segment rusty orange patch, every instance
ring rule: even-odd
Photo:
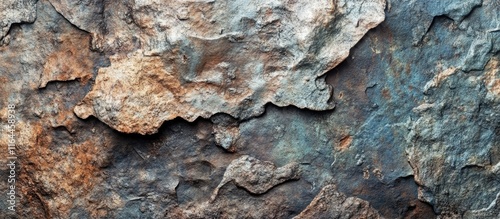
[[[344,137],[340,140],[339,146],[339,150],[343,151],[349,148],[351,144],[353,139],[352,136],[349,135]]]

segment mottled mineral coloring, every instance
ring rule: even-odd
[[[166,121],[179,117],[191,122],[200,117],[209,118],[216,113],[226,113],[238,119],[248,119],[263,113],[265,104],[270,103],[280,106],[292,105],[313,110],[327,110],[335,107],[331,101],[332,89],[325,81],[325,73],[336,66],[348,56],[350,50],[366,32],[384,20],[385,0],[351,1],[286,1],[282,0],[262,1],[170,1],[166,4],[160,1],[140,1],[124,3],[93,4],[101,7],[105,16],[95,16],[96,21],[106,27],[104,32],[100,26],[90,25],[88,19],[78,18],[95,15],[97,10],[75,8],[73,3],[61,1],[54,4],[61,14],[83,29],[91,32],[94,39],[92,47],[111,53],[109,67],[99,69],[93,88],[75,109],[76,116],[87,118],[92,115],[118,131],[129,133],[152,134]]]
[[[9,190],[6,147],[10,140],[4,129],[9,123],[8,105],[15,105],[16,179],[16,212],[10,211],[3,195],[0,199],[0,218],[165,218],[169,219],[216,218],[274,218],[442,218],[499,219],[500,212],[500,1],[496,0],[313,0],[226,1],[218,0],[161,1],[45,0],[0,0],[0,155],[0,194]]]
[[[222,180],[213,193],[212,200],[215,199],[218,194],[219,189],[226,184],[233,181],[238,186],[244,188],[251,193],[256,194],[262,194],[266,192],[277,185],[289,180],[299,179],[300,173],[299,164],[293,162],[282,167],[276,168],[272,163],[258,160],[256,158],[245,155],[231,162],[227,167]]]

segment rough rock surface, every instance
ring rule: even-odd
[[[219,189],[226,184],[233,181],[237,186],[241,187],[254,194],[263,194],[273,187],[286,181],[290,180],[299,179],[300,173],[299,164],[293,162],[282,167],[276,168],[272,163],[258,160],[256,158],[245,155],[231,162],[227,168],[222,180],[215,190],[211,200],[215,199],[218,194]]]
[[[218,114],[211,117],[211,120],[213,124],[213,132],[215,139],[216,144],[231,152],[236,152],[234,147],[240,135],[239,124],[237,120],[226,114]]]
[[[239,119],[247,119],[263,113],[265,104],[270,102],[280,106],[292,105],[315,110],[326,110],[335,107],[330,101],[332,89],[325,82],[324,74],[346,58],[351,47],[369,30],[384,20],[385,0],[353,1],[292,1],[275,0],[266,2],[258,1],[170,1],[168,5],[159,1],[143,2],[109,3],[102,7],[114,9],[106,12],[102,22],[106,28],[105,35],[91,28],[85,20],[75,23],[96,35],[97,44],[102,45],[104,51],[117,51],[110,58],[111,66],[100,69],[92,90],[75,109],[75,114],[84,119],[92,115],[118,131],[129,133],[151,134],[156,132],[163,122],[179,117],[192,122],[199,117],[208,118],[217,113],[225,113]],[[67,3],[59,2],[61,15],[77,14],[69,17],[76,20],[84,14],[91,17],[96,11],[80,10],[68,7]]]
[[[25,0],[21,1],[11,0],[2,0],[0,3],[0,44],[8,44],[10,40],[9,37],[5,38],[12,24],[16,23],[29,22],[33,22],[36,17],[36,4],[37,0]]]
[[[356,218],[377,219],[382,218],[376,210],[372,208],[368,202],[358,198],[351,197],[347,197],[343,194],[338,192],[334,185],[326,185],[313,200],[308,207],[293,219],[306,219],[310,218],[325,219],[345,219]]]
[[[335,1],[249,1],[170,1],[88,1],[40,0],[36,1],[0,1],[1,42],[0,56],[0,190],[3,195],[9,190],[8,141],[9,105],[15,105],[16,177],[16,212],[10,211],[4,195],[0,202],[0,218],[259,218],[330,217],[339,216],[394,218],[500,218],[500,2],[495,0],[443,0]],[[284,170],[287,180],[276,186],[276,170]],[[296,166],[300,166],[300,179],[295,176]],[[300,30],[310,35],[291,34]]]

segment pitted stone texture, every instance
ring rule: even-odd
[[[499,75],[498,66],[498,57],[492,57],[481,75],[477,76],[469,75],[459,70],[453,69],[445,70],[429,82],[426,90],[428,94],[424,103],[413,109],[419,116],[412,124],[408,140],[409,146],[407,150],[409,161],[415,173],[415,181],[420,185],[419,198],[433,205],[437,213],[463,215],[465,211],[476,214],[497,214],[498,212],[488,206],[497,201],[496,196],[500,191],[497,167],[500,142],[496,136],[500,119],[500,107],[498,95],[495,90]],[[448,194],[453,194],[454,198],[450,199]],[[468,189],[463,189],[465,185]]]
[[[213,193],[212,198],[213,201],[216,197],[220,188],[229,182],[234,182],[237,186],[241,187],[254,194],[262,194],[266,192],[277,185],[289,180],[299,179],[300,175],[300,171],[299,164],[292,162],[282,167],[276,168],[271,162],[261,161],[253,157],[245,155],[232,161],[227,168],[222,180]]]
[[[436,19],[424,41],[431,45],[438,41],[437,35],[447,34],[448,38],[456,36],[456,40],[451,40],[451,48],[462,50],[452,57],[444,51],[440,54],[450,57],[440,59],[433,68],[434,77],[423,86],[423,98],[412,110],[417,116],[411,119],[407,141],[408,145],[406,151],[409,162],[413,169],[415,181],[419,186],[419,199],[431,204],[436,212],[443,217],[488,218],[495,218],[499,211],[495,206],[500,190],[497,165],[500,160],[500,127],[500,99],[498,82],[500,77],[498,49],[500,45],[498,39],[498,11],[500,7],[499,1],[484,0],[481,7],[472,10],[460,23]]]
[[[23,1],[15,0],[0,0],[0,40],[2,40],[2,44],[8,44],[8,40],[4,39],[8,32],[10,28],[11,24],[15,23],[28,22],[34,22],[36,18],[36,4],[37,0],[21,0]]]
[[[353,1],[286,1],[276,0],[267,2],[255,1],[172,1],[165,5],[162,1],[141,2],[106,2],[105,18],[95,17],[103,20],[106,28],[105,34],[90,26],[85,19],[75,23],[93,34],[93,47],[113,54],[110,67],[101,69],[92,90],[74,111],[81,119],[92,115],[118,131],[130,133],[153,134],[163,122],[179,117],[193,122],[198,117],[208,118],[217,113],[226,113],[237,119],[248,119],[263,113],[265,104],[271,102],[278,106],[293,105],[314,110],[327,110],[335,107],[331,100],[332,88],[326,84],[323,75],[346,58],[350,50],[366,32],[384,20],[385,0]],[[85,10],[70,10],[60,6],[59,11],[72,19],[80,16],[71,13],[96,13]]]
[[[102,33],[104,29],[104,23],[103,25],[104,17],[104,0],[82,0],[78,1],[66,0],[49,0],[49,1],[59,13],[63,14],[64,17],[79,28],[85,31],[93,33]]]
[[[68,81],[78,79],[83,83],[87,83],[92,78],[93,68],[98,56],[99,55],[89,50],[90,37],[87,35],[77,35],[70,33],[58,35],[56,39],[57,46],[57,50],[51,53],[46,59],[40,81],[39,87],[42,88],[46,87],[48,82],[55,81]]]
[[[500,167],[500,117],[499,60],[500,40],[498,0],[483,0],[480,7],[477,0],[417,1],[413,0],[391,1],[392,6],[386,12],[386,21],[363,37],[350,52],[350,57],[328,74],[327,81],[336,89],[331,101],[336,103],[334,111],[318,112],[268,104],[264,115],[241,122],[238,127],[233,121],[210,116],[211,120],[200,119],[191,123],[180,119],[168,122],[156,135],[146,136],[124,134],[113,130],[95,119],[79,120],[73,115],[73,108],[91,89],[92,83],[54,82],[39,90],[41,73],[48,80],[71,80],[100,70],[109,76],[111,71],[156,69],[150,73],[135,77],[146,79],[131,87],[141,87],[143,93],[130,95],[138,99],[151,93],[162,97],[152,82],[175,90],[177,85],[165,80],[171,78],[167,71],[174,61],[164,60],[170,50],[162,48],[166,41],[159,40],[148,45],[144,39],[157,39],[156,32],[146,33],[135,23],[148,23],[146,17],[158,13],[154,7],[143,8],[143,16],[134,16],[132,4],[126,1],[106,1],[107,7],[102,8],[103,16],[76,16],[76,12],[65,16],[90,35],[70,24],[45,1],[38,1],[37,20],[32,24],[15,25],[9,30],[10,44],[0,46],[0,96],[0,122],[5,125],[7,113],[4,103],[15,103],[19,118],[16,129],[21,165],[19,179],[19,218],[292,218],[305,209],[325,184],[333,184],[346,196],[365,200],[385,218],[437,218],[482,218],[498,218]],[[214,201],[211,197],[229,164],[243,153],[279,166],[298,161],[302,172],[299,180],[285,182],[257,196],[231,182],[221,187]],[[116,90],[131,73],[115,73],[124,78],[111,80],[116,86],[107,85],[113,95],[121,94]],[[455,20],[446,7],[450,3],[463,5],[462,16]],[[192,22],[189,7],[174,17],[181,22]],[[66,51],[73,52],[81,66],[69,63],[70,56],[59,60]],[[71,1],[85,4],[70,10],[94,10],[88,1]],[[105,52],[89,55],[83,49],[91,47]],[[418,33],[419,45],[412,45],[412,33]],[[100,27],[83,26],[78,23],[103,23]],[[227,153],[216,145],[235,149],[236,153]],[[0,202],[0,215],[5,215],[6,203]],[[9,173],[0,168],[0,177],[7,178]],[[418,186],[421,192],[419,198],[431,204],[420,203],[417,198]],[[111,106],[104,110],[115,111],[113,99],[109,99]],[[5,190],[8,185],[3,180],[0,189]],[[6,135],[1,135],[0,142],[6,143]],[[213,3],[197,1],[202,6]],[[127,65],[126,58],[136,62]],[[116,31],[124,34],[114,38]],[[152,50],[149,45],[159,45]]]
[[[377,211],[370,206],[369,202],[355,197],[349,197],[337,191],[334,185],[326,185],[309,205],[309,206],[293,219],[307,219],[311,218],[324,219],[353,219],[358,218],[375,219],[379,219],[383,218]]]
[[[236,150],[235,145],[238,140],[240,136],[239,122],[233,118],[225,114],[218,114],[211,117],[211,120],[213,124],[213,132],[215,139],[216,144],[221,147],[230,152],[235,152]]]

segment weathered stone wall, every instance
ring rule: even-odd
[[[356,0],[312,1],[298,0],[240,1],[210,0],[136,1],[0,0],[0,162],[0,218],[500,218],[500,2],[496,0]],[[7,163],[15,160],[16,212],[9,211],[8,197],[10,168]],[[16,115],[13,132],[16,146],[14,155],[8,155],[10,115]],[[15,105],[14,114],[8,106]]]

